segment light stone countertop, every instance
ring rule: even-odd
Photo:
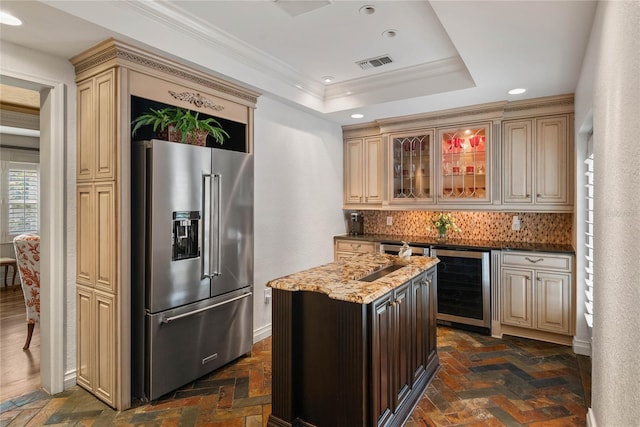
[[[363,253],[343,261],[330,263],[292,274],[270,281],[267,286],[276,289],[290,291],[308,291],[322,293],[333,299],[361,304],[368,304],[438,263],[438,258],[418,256],[413,256],[410,261],[402,261],[396,255],[373,253]],[[362,278],[375,271],[393,264],[403,264],[403,267],[371,282],[364,282],[356,279]]]

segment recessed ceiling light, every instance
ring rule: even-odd
[[[344,94],[346,95],[347,95],[347,96],[352,94],[354,92],[350,91],[348,91]]]
[[[371,5],[365,5],[359,9],[359,11],[361,14],[370,15],[375,13],[376,11],[375,7]]]
[[[334,79],[334,77],[330,76],[324,76],[320,79],[325,83],[331,83]]]
[[[387,30],[385,30],[382,34],[382,36],[388,38],[392,38],[396,36],[397,34],[397,30],[391,29]]]
[[[22,21],[14,16],[6,12],[2,11],[0,11],[0,24],[4,24],[12,26],[18,26],[22,25]]]
[[[521,94],[526,92],[526,89],[522,88],[516,88],[508,91],[508,94],[512,95],[516,95]]]
[[[303,86],[299,84],[295,84],[295,87],[299,89],[303,89]]]
[[[358,113],[356,113],[351,115],[351,118],[358,119],[365,117],[363,116],[365,115]]]

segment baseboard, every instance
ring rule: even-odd
[[[63,389],[65,390],[72,387],[76,385],[77,381],[76,383],[77,373],[75,369],[65,373],[63,383]]]
[[[272,324],[270,323],[254,330],[253,338],[253,342],[254,344],[262,340],[271,336],[272,334]]]
[[[589,427],[597,427],[597,426],[593,410],[592,408],[588,408],[587,414],[586,417],[586,426]]]
[[[591,357],[591,350],[592,352],[590,340],[588,341],[580,340],[575,337],[573,339],[572,345],[574,353],[581,355],[587,356]]]

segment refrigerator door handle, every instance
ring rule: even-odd
[[[216,308],[244,298],[246,298],[252,295],[252,292],[248,292],[238,296],[222,302],[209,306],[175,316],[167,317],[163,318],[162,321],[163,324],[167,324],[175,320],[186,317]]]
[[[221,243],[222,239],[220,235],[222,228],[222,174],[213,174],[214,178],[217,184],[217,204],[216,208],[217,218],[217,223],[215,232],[216,246],[216,262],[214,267],[213,276],[220,276],[221,274],[220,267],[221,269]],[[213,258],[211,262],[213,265]]]
[[[209,189],[211,185],[211,174],[202,174],[202,221],[200,233],[201,245],[203,252],[201,255],[201,279],[210,278],[211,274],[210,246],[212,218],[211,217],[211,203],[209,199],[211,194]],[[209,182],[209,188],[207,185],[207,179]],[[209,229],[209,235],[205,232]],[[209,223],[209,228],[205,225]]]

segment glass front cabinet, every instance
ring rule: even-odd
[[[435,199],[433,166],[434,158],[434,134],[433,130],[399,134],[390,134],[388,138],[389,144],[389,165],[388,169],[389,185],[389,203],[399,205],[409,205],[417,203],[433,203]]]
[[[438,178],[437,187],[437,204],[485,204],[491,202],[491,157],[491,123],[486,123],[466,126],[438,129],[438,148],[436,165]]]

